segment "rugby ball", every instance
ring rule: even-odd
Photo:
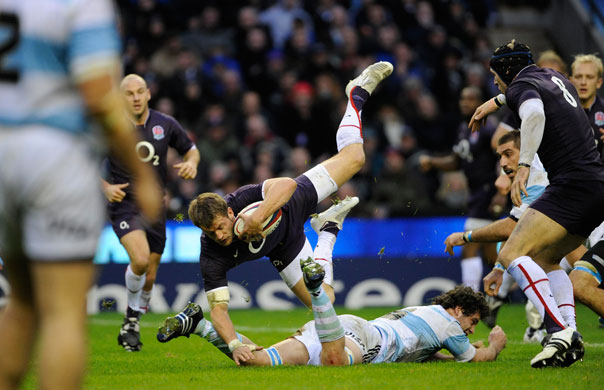
[[[240,238],[240,236],[244,228],[244,221],[238,216],[243,215],[251,215],[260,205],[263,201],[257,201],[247,206],[239,212],[234,222],[234,226],[233,227],[235,235]],[[278,226],[281,221],[282,215],[282,211],[283,210],[279,209],[263,222],[262,229],[265,236],[271,234]]]

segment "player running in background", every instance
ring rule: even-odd
[[[9,301],[0,318],[0,389],[17,389],[29,366],[35,341],[39,342],[37,352],[38,387],[48,389],[81,389],[87,357],[86,294],[92,283],[94,268],[92,261],[104,220],[103,202],[98,179],[99,161],[95,152],[92,117],[101,127],[103,136],[95,141],[105,141],[137,180],[137,201],[145,215],[155,219],[161,201],[153,172],[130,153],[139,139],[128,122],[118,88],[119,50],[120,44],[113,7],[110,1],[100,0],[57,2],[42,0],[8,0],[0,3],[0,18],[3,29],[3,60],[0,72],[0,244],[0,255],[6,263],[6,272],[11,288]]]
[[[128,351],[139,351],[141,347],[139,323],[140,315],[147,312],[160,260],[166,242],[166,209],[162,206],[159,221],[152,225],[146,223],[132,195],[138,183],[132,181],[131,174],[111,155],[109,161],[110,177],[109,182],[102,180],[104,193],[109,202],[108,209],[113,229],[128,254],[130,261],[125,273],[125,282],[128,292],[128,305],[123,323],[118,336],[118,343]],[[174,166],[178,171],[178,175],[184,179],[192,179],[196,177],[200,156],[195,146],[179,123],[173,118],[149,108],[150,92],[144,79],[137,75],[131,74],[124,77],[119,87],[125,100],[129,118],[137,128],[143,140],[130,152],[156,171],[161,182],[162,194],[167,182],[167,153],[169,147],[175,148],[183,157],[183,162]]]
[[[219,337],[212,323],[203,318],[201,307],[191,302],[175,317],[168,318],[158,332],[158,340],[165,342],[177,337],[195,334],[207,340],[240,365],[260,366],[297,365],[314,365],[329,366],[367,363],[420,362],[434,359],[467,362],[494,361],[506,345],[506,335],[498,325],[489,333],[489,346],[485,347],[482,342],[469,343],[468,335],[472,334],[481,317],[488,313],[488,306],[482,293],[477,292],[466,286],[459,286],[433,299],[433,305],[403,308],[370,321],[353,315],[337,315],[322,286],[322,281],[325,274],[323,268],[309,258],[301,263],[305,285],[311,295],[314,320],[303,325],[294,335],[263,350],[242,334],[237,334],[243,343],[254,346],[253,359],[242,361],[229,351],[224,340]],[[440,354],[441,349],[447,349],[452,355]]]
[[[338,233],[347,214],[358,202],[358,198],[347,198],[311,220],[311,225],[318,235],[317,246],[313,252],[304,232],[304,222],[315,212],[317,204],[332,194],[363,167],[365,160],[363,146],[361,114],[364,105],[378,84],[392,72],[393,68],[389,62],[378,62],[368,67],[356,78],[348,83],[346,90],[349,101],[336,135],[338,153],[334,156],[294,179],[284,177],[267,180],[260,184],[244,186],[224,198],[214,193],[203,193],[192,201],[189,208],[189,217],[196,226],[202,229],[200,263],[204,286],[210,306],[215,329],[238,360],[245,361],[253,357],[250,346],[242,344],[236,334],[228,313],[229,293],[227,279],[227,271],[243,262],[254,260],[267,256],[289,288],[306,306],[311,307],[311,300],[302,280],[300,261],[312,256],[326,268],[325,288],[333,302],[334,297],[331,253]],[[246,206],[257,201],[263,202],[252,215],[240,215],[245,225],[239,239],[233,232],[234,217]],[[281,221],[275,231],[265,237],[262,231],[262,222],[280,208],[283,212]]]
[[[497,158],[494,149],[496,145],[492,140],[495,133],[495,125],[489,122],[479,133],[472,133],[468,127],[468,122],[476,109],[483,100],[482,94],[479,88],[471,86],[463,89],[460,95],[459,104],[460,111],[464,119],[459,127],[457,143],[453,148],[453,153],[446,156],[434,156],[424,155],[420,156],[419,161],[422,171],[433,169],[446,171],[462,169],[467,179],[470,192],[470,196],[466,211],[467,218],[463,230],[470,231],[490,224],[497,216],[492,210],[492,205],[497,204],[501,209],[505,204],[505,197],[497,193],[494,185],[497,175]],[[464,246],[462,250],[461,269],[462,283],[479,292],[483,273],[483,259],[492,264],[496,257],[496,244],[478,241]]]
[[[600,206],[604,200],[604,167],[593,141],[593,133],[586,115],[578,103],[579,98],[573,85],[557,71],[534,66],[530,49],[525,45],[513,41],[496,49],[491,60],[491,70],[495,77],[495,83],[503,94],[489,100],[478,108],[470,123],[473,130],[478,130],[482,121],[506,102],[520,124],[521,146],[518,168],[511,189],[512,202],[518,207],[521,203],[521,191],[527,195],[526,186],[532,161],[537,150],[547,172],[550,183],[543,195],[533,202],[521,217],[498,257],[498,261],[508,270],[528,297],[543,315],[547,331],[551,336],[541,352],[531,360],[531,367],[567,366],[582,358],[584,351],[580,334],[572,328],[566,326],[562,313],[575,307],[558,306],[558,302],[569,301],[568,295],[572,293],[572,285],[565,272],[558,272],[556,279],[548,279],[546,272],[560,265],[551,263],[553,259],[559,259],[582,243],[592,230],[604,220],[604,210]]]

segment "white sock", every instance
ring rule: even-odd
[[[541,267],[539,267],[529,256],[522,256],[512,261],[507,270],[514,278],[527,297],[538,310],[544,321],[548,333],[553,333],[565,329],[565,321],[558,309],[556,301],[553,296],[547,276]]]
[[[572,283],[567,274],[564,270],[556,270],[548,273],[547,276],[549,278],[551,289],[559,310],[567,326],[577,330],[576,319],[576,315],[573,288]]]
[[[151,290],[147,291],[143,289],[140,296],[139,305],[140,311],[144,314],[148,313],[149,307],[149,303],[152,295],[153,287],[153,285],[151,289]]]
[[[362,133],[361,112],[363,111],[357,111],[349,100],[347,104],[347,108],[337,131],[336,137],[338,152],[342,150],[346,146],[357,143],[363,143]]]
[[[573,268],[568,261],[566,257],[563,257],[560,263],[561,268],[567,273],[569,273],[571,272]]]
[[[146,277],[146,273],[139,275],[134,274],[129,264],[125,274],[125,282],[128,292],[127,297],[128,305],[132,310],[139,311],[140,309],[140,298],[142,293],[142,289],[145,283]]]
[[[506,298],[512,285],[514,282],[514,278],[507,272],[503,272],[503,280],[498,293],[498,297],[503,299]]]
[[[474,257],[466,258],[461,260],[461,264],[462,284],[470,287],[476,291],[480,291],[481,287],[483,269],[483,265],[481,257]]]
[[[320,231],[314,253],[314,260],[324,268],[325,272],[324,283],[333,286],[333,264],[332,262],[333,250],[336,240],[336,235],[327,231]]]
[[[534,329],[539,329],[543,323],[543,319],[538,310],[532,303],[529,299],[525,306],[525,313],[528,325]]]

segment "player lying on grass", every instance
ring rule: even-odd
[[[358,198],[348,198],[311,220],[311,225],[318,235],[317,245],[314,252],[304,233],[304,223],[316,210],[317,204],[327,198],[361,169],[365,161],[362,133],[361,112],[365,103],[379,83],[392,73],[393,67],[389,62],[378,62],[367,67],[359,76],[348,83],[346,92],[349,99],[346,110],[336,134],[338,153],[295,179],[284,177],[270,179],[258,184],[244,186],[223,197],[214,193],[205,193],[197,196],[189,205],[189,216],[194,225],[202,229],[200,265],[204,286],[211,309],[211,316],[218,335],[225,340],[231,352],[241,348],[242,359],[251,358],[253,347],[240,343],[228,313],[229,293],[227,279],[227,271],[242,263],[267,257],[290,289],[305,305],[310,307],[311,299],[302,281],[300,261],[310,256],[321,262],[326,270],[325,287],[330,299],[334,300],[331,254],[337,235],[347,214],[358,202]],[[262,223],[281,208],[282,213],[281,222],[272,233],[265,235],[262,229]],[[248,205],[261,200],[261,205],[251,214],[238,213]],[[245,224],[238,237],[234,232],[234,221],[237,214]]]
[[[236,335],[241,342],[254,346],[253,359],[242,361],[236,351],[231,354],[226,344],[217,334],[210,321],[204,319],[201,307],[191,302],[175,317],[169,317],[159,329],[157,337],[160,342],[166,342],[176,337],[194,334],[204,338],[234,360],[237,365],[258,366],[297,365],[349,365],[365,363],[402,362],[420,362],[433,359],[463,362],[494,361],[505,346],[507,340],[504,331],[497,325],[489,334],[489,346],[484,346],[482,342],[469,343],[468,335],[472,334],[481,317],[488,314],[488,307],[482,293],[473,291],[469,286],[459,286],[433,299],[433,305],[403,308],[370,321],[353,315],[337,315],[322,286],[325,273],[321,266],[309,258],[301,263],[305,284],[311,296],[314,321],[309,321],[291,336],[263,350],[242,334]],[[440,354],[441,349],[447,349],[452,355]]]

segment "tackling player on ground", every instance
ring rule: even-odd
[[[488,313],[488,306],[482,293],[473,291],[470,287],[460,286],[433,299],[433,305],[403,308],[370,321],[353,315],[337,315],[329,298],[325,293],[322,282],[325,273],[322,267],[309,258],[301,263],[305,285],[311,297],[314,320],[303,325],[294,335],[263,350],[242,334],[236,334],[241,342],[254,346],[253,358],[245,361],[240,360],[226,348],[226,343],[218,335],[212,323],[203,318],[201,307],[194,303],[189,303],[184,310],[175,317],[168,318],[158,332],[158,341],[165,342],[180,336],[198,335],[208,341],[234,360],[236,364],[256,366],[301,365],[332,366],[351,365],[365,363],[420,362],[433,359],[467,362],[494,361],[504,348],[507,340],[504,331],[497,326],[490,331],[488,348],[481,342],[470,343],[467,335],[472,334],[481,317]],[[448,350],[450,355],[440,353],[441,348]]]

